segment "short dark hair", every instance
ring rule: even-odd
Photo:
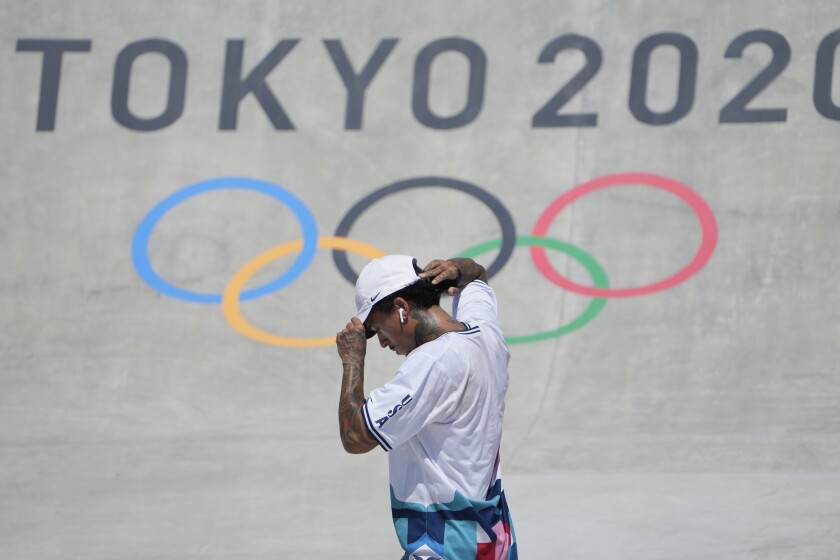
[[[409,301],[418,307],[423,309],[427,309],[434,306],[439,306],[441,295],[445,287],[440,285],[432,284],[428,279],[419,279],[418,281],[387,296],[373,306],[371,313],[378,311],[387,314],[393,313],[394,305],[394,298],[401,297]]]

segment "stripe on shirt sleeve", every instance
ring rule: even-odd
[[[474,326],[468,323],[464,323],[468,329],[460,331],[453,331],[455,334],[466,335],[474,334],[480,332],[480,328],[476,325]]]
[[[376,429],[370,415],[368,407],[368,401],[367,399],[363,407],[363,415],[367,429],[385,451],[390,451],[392,448],[380,433]]]

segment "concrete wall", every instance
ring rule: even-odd
[[[232,328],[220,304],[185,301],[198,294],[220,295],[245,264],[269,248],[306,237],[303,258],[290,253],[256,273],[246,290],[283,278],[286,286],[240,304],[245,321],[268,333],[300,339],[332,337],[354,312],[352,286],[337,269],[330,248],[308,250],[315,239],[332,237],[355,204],[385,186],[416,179],[416,187],[386,196],[362,211],[346,235],[355,242],[348,263],[357,272],[366,260],[359,242],[426,260],[456,254],[490,240],[520,236],[522,244],[475,257],[498,272],[492,278],[513,355],[503,451],[507,486],[524,557],[682,559],[706,551],[730,558],[836,558],[840,447],[838,191],[835,178],[840,164],[840,5],[835,2],[619,2],[591,0],[517,2],[141,2],[7,0],[0,5],[0,327],[0,557],[17,559],[100,558],[396,558],[396,543],[390,527],[385,456],[349,457],[340,449],[335,410],[341,372],[334,347],[292,340],[257,341]],[[546,222],[545,235],[569,245],[547,251],[548,264],[562,277],[550,279],[534,264],[527,238],[558,196],[583,193]],[[367,386],[387,381],[399,360],[371,345]],[[585,293],[600,268],[612,290],[602,301]],[[141,225],[164,200],[173,203],[143,236]],[[176,204],[172,198],[192,184],[205,190]],[[573,324],[557,337],[528,337]],[[309,211],[317,234],[298,222]]]

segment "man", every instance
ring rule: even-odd
[[[339,407],[340,434],[345,451],[364,454],[379,445],[388,453],[393,522],[406,560],[517,559],[515,539],[500,477],[499,454],[508,371],[509,352],[498,324],[494,291],[487,284],[486,269],[469,259],[434,260],[421,270],[411,256],[392,255],[371,261],[361,272],[356,284],[357,315],[336,335],[337,348],[344,367]],[[377,335],[380,345],[406,357],[391,381],[364,397],[364,363],[367,339]],[[438,305],[442,292],[455,296],[452,317]]]

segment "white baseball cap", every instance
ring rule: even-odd
[[[421,271],[417,266],[416,258],[405,255],[389,255],[373,260],[364,267],[359,275],[355,285],[355,299],[357,310],[357,317],[364,323],[374,305],[386,297],[420,280],[417,273]],[[367,338],[374,336],[374,332],[366,329]]]

